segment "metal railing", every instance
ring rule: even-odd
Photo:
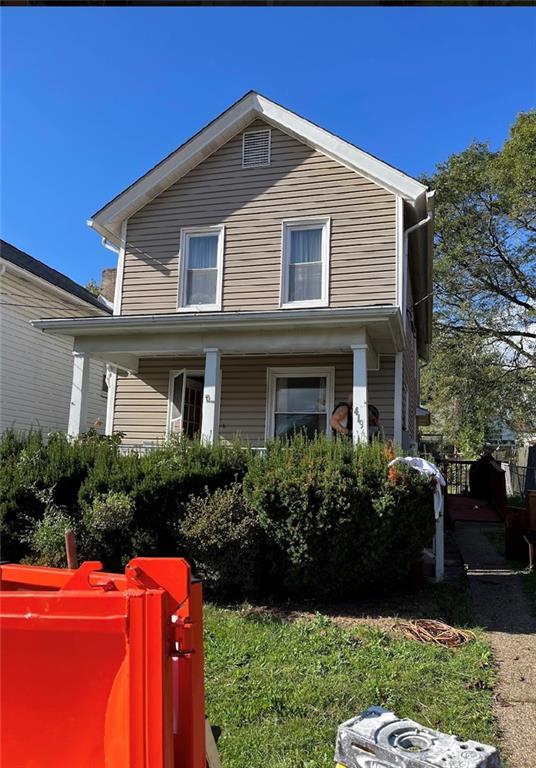
[[[469,471],[473,461],[451,460],[444,460],[441,464],[442,471],[447,483],[446,490],[448,494],[457,495],[468,495],[470,491]]]
[[[536,467],[521,466],[516,464],[503,462],[502,466],[506,473],[506,480],[507,492],[509,496],[516,496],[524,498],[526,497],[528,490],[536,490]]]

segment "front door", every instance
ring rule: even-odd
[[[194,374],[183,370],[172,373],[170,384],[170,398],[169,429],[170,433],[180,433],[192,439],[199,437],[201,429],[203,389],[204,385],[203,376]]]

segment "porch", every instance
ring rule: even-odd
[[[208,441],[218,438],[227,440],[240,439],[256,447],[262,447],[269,438],[286,434],[294,429],[304,429],[308,434],[329,432],[329,417],[336,403],[343,401],[353,390],[354,357],[358,357],[358,364],[365,365],[359,358],[359,350],[352,350],[346,353],[309,355],[251,355],[245,356],[219,355],[219,368],[214,389],[207,388],[207,378],[214,353],[209,352],[205,357],[157,357],[140,359],[136,375],[118,372],[116,380],[112,430],[125,433],[124,444],[148,447],[162,440],[170,433],[183,433],[191,437],[199,436]],[[378,407],[385,437],[392,438],[394,434],[394,392],[395,360],[393,355],[381,355],[377,369],[367,369],[361,378],[366,378],[366,395],[360,408],[365,409],[365,401]],[[218,408],[211,408],[214,392]],[[357,422],[358,429],[364,430],[367,424]]]
[[[125,445],[152,446],[176,431],[208,441],[238,438],[260,447],[270,438],[298,429],[330,434],[329,419],[335,404],[353,397],[353,441],[368,441],[368,405],[377,406],[385,437],[402,443],[402,362],[403,336],[399,310],[393,306],[367,309],[261,312],[185,315],[119,316],[101,323],[90,320],[45,320],[35,323],[47,332],[74,336],[72,397],[70,407],[69,433],[74,436],[84,431],[87,402],[87,374],[90,358],[102,359],[110,366],[107,432],[123,431]]]

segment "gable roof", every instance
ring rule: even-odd
[[[0,238],[0,257],[4,259],[17,267],[39,278],[87,303],[100,309],[109,314],[111,313],[110,309],[102,303],[99,299],[86,289],[65,275],[50,267]]]
[[[414,205],[425,196],[427,187],[401,171],[315,124],[254,91],[250,91],[221,114],[94,214],[88,224],[106,238],[120,244],[122,223],[231,139],[255,119],[260,118],[336,161],[362,175]]]

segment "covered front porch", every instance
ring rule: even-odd
[[[203,432],[207,428],[206,415],[213,394],[206,390],[205,368],[207,357],[163,357],[141,358],[136,376],[118,373],[115,394],[113,430],[124,433],[124,444],[148,447],[168,434],[181,432],[191,437],[199,435],[206,440],[214,439],[211,435],[227,440],[239,439],[259,447],[274,436],[282,436],[295,429],[305,430],[308,434],[329,431],[329,417],[335,404],[345,399],[353,389],[354,350],[345,353],[314,355],[220,355],[217,385],[218,412],[215,416],[214,433]],[[385,437],[393,437],[394,419],[394,356],[381,355],[378,369],[366,371],[367,400],[379,409]]]
[[[378,310],[334,310],[310,312],[242,313],[238,316],[194,317],[181,316],[114,317],[105,324],[72,321],[69,329],[75,338],[69,432],[73,437],[84,431],[87,406],[87,374],[91,357],[106,361],[110,368],[107,432],[123,432],[126,445],[151,447],[172,433],[181,433],[211,443],[218,439],[239,439],[259,447],[269,439],[299,430],[330,434],[329,418],[335,405],[352,395],[354,442],[368,441],[368,404],[378,408],[384,436],[401,442],[401,372],[402,338],[398,311],[391,307]],[[66,321],[39,321],[46,332],[65,333],[68,329]]]

